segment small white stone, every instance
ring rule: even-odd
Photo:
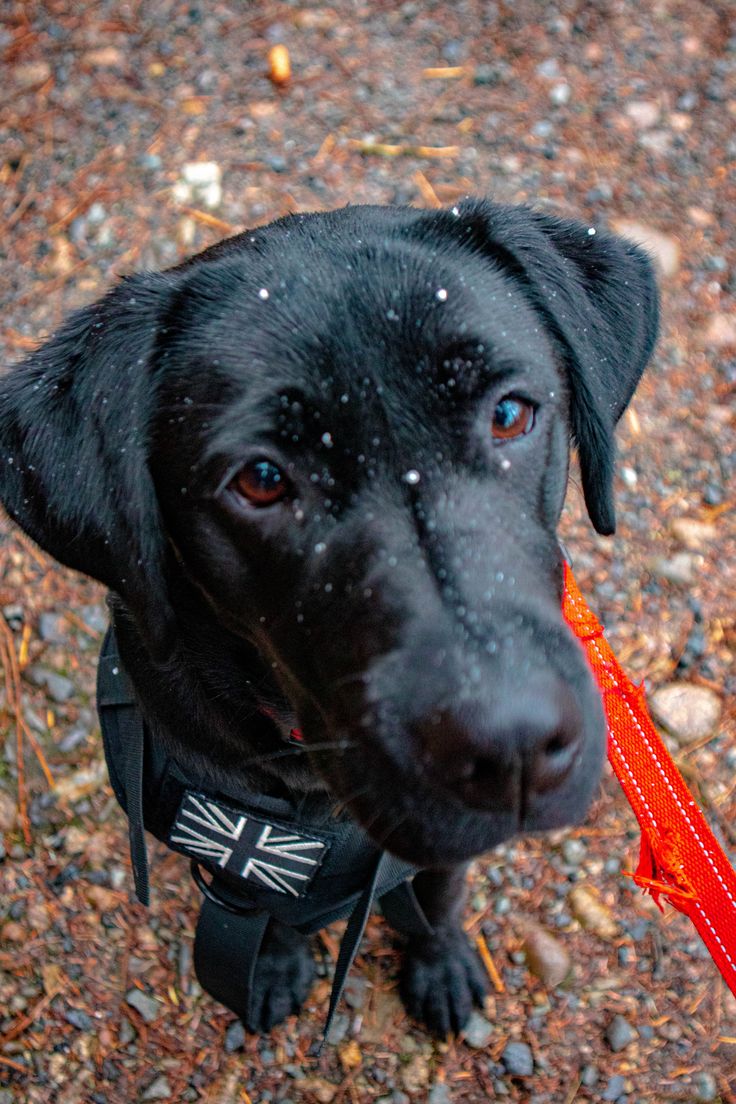
[[[435,298],[439,301],[443,302],[447,300],[448,294],[446,288],[441,288],[437,290]]]
[[[198,187],[221,181],[221,168],[216,162],[195,162],[185,164],[182,171],[182,176],[185,181],[190,184]]]

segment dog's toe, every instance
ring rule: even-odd
[[[407,948],[400,984],[402,998],[409,1014],[425,1025],[431,1033],[444,1038],[449,1032],[458,1033],[467,1022],[474,1005],[481,1006],[487,990],[487,980],[478,956],[462,932],[457,930],[428,939],[424,937],[411,940]]]
[[[307,938],[291,929],[272,923],[269,927],[258,958],[254,976],[250,1014],[245,1024],[248,1030],[259,1033],[266,1033],[288,1016],[299,1011],[309,992],[315,975],[314,963]]]

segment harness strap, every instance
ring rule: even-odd
[[[269,915],[264,910],[231,911],[207,895],[203,900],[197,924],[194,948],[194,964],[196,975],[204,990],[233,1012],[248,1026],[253,1023],[253,987],[256,965],[269,921]]]
[[[128,819],[130,849],[136,896],[143,905],[149,905],[149,876],[143,814],[143,776],[145,745],[145,733],[143,719],[135,701],[132,685],[119,660],[112,631],[108,629],[103,645],[98,667],[97,682],[97,702],[103,729],[107,726],[116,733],[120,745],[124,750],[124,806]]]
[[[317,1052],[320,1053],[330,1031],[336,1010],[343,992],[346,980],[358,950],[373,903],[378,884],[393,858],[384,851],[376,863],[372,877],[352,911],[342,939],[335,970],[328,1011],[322,1039]]]

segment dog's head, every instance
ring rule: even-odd
[[[104,582],[122,597],[152,655],[164,656],[178,633],[169,572],[183,570],[202,592],[223,630],[248,639],[273,669],[309,743],[332,741],[336,748],[313,759],[333,792],[388,849],[424,865],[452,862],[482,851],[517,831],[544,828],[580,819],[597,782],[605,744],[602,709],[579,647],[562,621],[560,555],[555,534],[565,491],[570,440],[577,444],[587,508],[598,532],[612,533],[613,430],[653,349],[658,300],[648,261],[639,250],[609,235],[525,209],[469,200],[450,212],[366,207],[289,218],[223,243],[171,271],[127,278],[98,303],[80,312],[3,382],[0,399],[1,495],[11,515],[58,560]]]

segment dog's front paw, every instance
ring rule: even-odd
[[[486,976],[479,958],[462,931],[453,929],[429,937],[413,938],[407,947],[400,983],[401,996],[409,1014],[425,1025],[433,1035],[444,1037],[451,1031],[457,1033],[464,1027],[475,1005],[481,1006],[488,988]]]
[[[299,1011],[309,992],[315,975],[315,968],[307,937],[273,920],[269,925],[256,963],[250,1007],[250,1015],[244,1022],[247,1029],[261,1034],[269,1031],[288,1016]]]

